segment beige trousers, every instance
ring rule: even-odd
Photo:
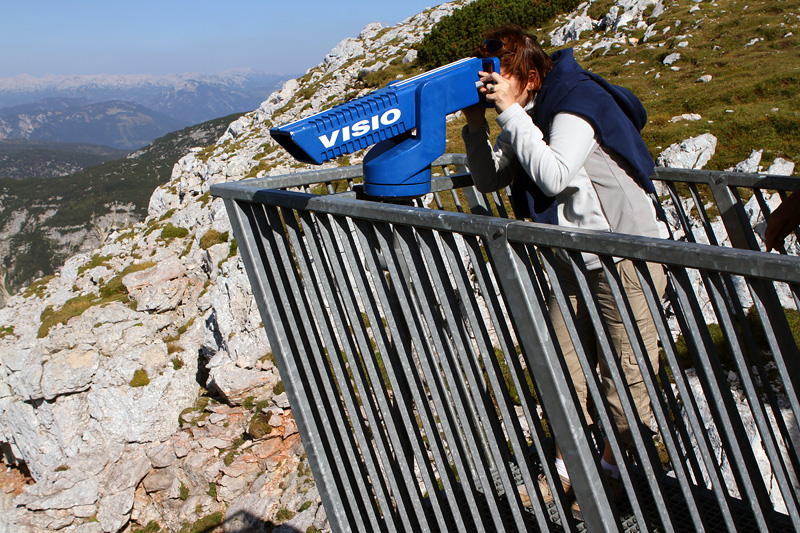
[[[640,419],[648,428],[651,416],[650,400],[634,353],[605,274],[602,269],[589,271],[591,285],[595,291],[616,354],[619,359]],[[560,271],[566,292],[576,316],[576,327],[586,347],[588,360],[599,366],[604,395],[624,444],[629,447],[633,444],[629,425],[622,408],[616,388],[610,376],[606,362],[603,357],[598,357],[600,351],[590,317],[571,267],[564,263]],[[657,373],[659,360],[658,335],[633,263],[629,260],[620,260],[616,265],[623,288],[645,345],[650,363]],[[569,372],[587,421],[592,421],[587,406],[587,388],[586,379],[559,308],[552,295],[550,301],[550,317]],[[657,264],[647,264],[659,297],[664,294],[667,279],[663,267]]]

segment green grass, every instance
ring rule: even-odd
[[[576,48],[576,58],[583,67],[633,91],[642,101],[649,115],[649,122],[643,130],[642,135],[654,158],[672,144],[706,133],[712,133],[718,140],[716,152],[705,168],[711,170],[724,170],[747,158],[753,149],[763,149],[762,164],[766,169],[777,156],[800,164],[800,17],[800,0],[747,2],[740,0],[697,4],[690,0],[665,1],[666,12],[658,18],[647,21],[654,24],[657,35],[647,42],[603,49],[591,54],[579,47],[588,40],[597,43],[592,32],[584,32],[581,39],[563,46]],[[464,119],[448,123],[449,152],[464,151],[460,134]],[[546,51],[551,54],[556,48],[549,47],[549,31],[563,24],[563,19],[542,28],[530,28],[539,37]],[[702,118],[698,121],[669,122],[671,118],[685,113],[698,113]],[[674,52],[680,53],[681,59],[672,65],[681,70],[674,70],[663,64],[663,58]],[[611,2],[594,2],[590,11],[597,17]],[[711,82],[699,83],[695,80],[706,74],[713,76]],[[499,132],[489,111],[488,117],[494,134]],[[632,28],[624,31],[634,38],[642,34]],[[689,9],[698,4],[702,8],[690,14]],[[744,46],[756,38],[764,39],[750,46]],[[689,43],[687,47],[677,47],[682,40]],[[672,28],[663,36],[662,29]]]
[[[167,243],[171,242],[174,239],[179,238],[183,238],[187,236],[189,232],[188,228],[178,227],[171,224],[167,224],[161,231],[159,239]]]
[[[224,517],[224,512],[218,511],[202,518],[190,525],[185,526],[181,529],[181,533],[210,533],[223,523]]]
[[[778,2],[734,0],[700,4],[701,9],[690,14],[689,9],[697,4],[689,0],[665,2],[666,12],[654,23],[658,36],[648,42],[612,49],[606,56],[599,52],[585,58],[580,51],[575,55],[582,66],[632,90],[642,101],[649,114],[650,122],[643,131],[643,136],[654,157],[673,143],[704,133],[712,133],[718,140],[716,154],[705,168],[720,170],[730,167],[747,158],[753,149],[764,149],[763,161],[771,163],[776,156],[800,163],[800,27],[797,14],[800,9],[800,0]],[[698,113],[703,118],[695,122],[670,122],[671,118],[685,113]],[[673,65],[681,69],[676,71],[663,64],[663,58],[675,51],[682,57]],[[697,79],[704,74],[713,75],[709,83],[697,83]],[[764,39],[750,46],[744,46],[756,38]],[[685,49],[676,46],[683,41],[690,43]],[[672,27],[664,36],[661,31],[668,26]]]
[[[50,329],[57,324],[66,324],[70,319],[81,315],[87,309],[97,304],[97,298],[92,294],[74,297],[66,301],[62,307],[56,310],[51,306],[45,308],[40,317],[42,323],[38,332],[38,338],[44,338],[48,334]]]
[[[134,375],[132,379],[129,383],[130,386],[135,388],[138,387],[142,387],[148,385],[150,382],[149,377],[147,373],[144,369],[139,369],[134,372]]]
[[[213,246],[217,244],[228,242],[229,238],[229,233],[227,232],[221,233],[214,229],[209,229],[201,238],[199,242],[200,247],[204,250],[206,250]]]
[[[127,267],[120,273],[99,286],[99,295],[89,294],[76,296],[68,300],[59,310],[49,306],[40,314],[41,325],[38,332],[38,338],[44,338],[48,334],[50,329],[57,324],[65,324],[71,319],[80,315],[89,308],[98,305],[103,305],[115,302],[129,302],[128,291],[121,281],[127,274],[149,268],[156,264],[152,261],[132,264]],[[100,262],[104,264],[107,258],[95,255],[90,263],[92,264]]]

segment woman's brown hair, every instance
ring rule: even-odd
[[[532,99],[539,88],[545,76],[553,68],[553,62],[540,46],[536,36],[527,32],[520,26],[516,24],[510,24],[491,31],[486,36],[484,41],[476,51],[476,57],[496,57],[500,60],[501,68],[505,73],[515,76],[525,87],[528,83],[530,71],[534,70],[539,76],[535,87],[528,90],[528,102]]]

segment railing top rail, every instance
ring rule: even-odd
[[[557,226],[464,213],[437,210],[357,199],[352,192],[329,195],[319,195],[274,189],[259,189],[243,182],[215,186],[212,192],[217,196],[278,207],[407,225],[436,230],[494,237],[506,236],[509,240],[544,246],[551,246],[572,250],[717,271],[792,283],[800,283],[800,257],[780,255],[748,250],[706,245],[615,233],[561,228]]]
[[[778,189],[788,191],[792,191],[800,188],[800,176],[782,176],[759,173],[748,173],[728,171],[716,171],[692,169],[682,169],[662,167],[656,167],[651,179],[663,181],[677,181],[702,184],[712,183],[737,187],[760,189]]]

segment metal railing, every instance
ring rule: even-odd
[[[359,166],[214,185],[211,194],[224,198],[238,246],[333,531],[791,531],[800,528],[798,398],[800,360],[796,339],[796,304],[800,282],[800,258],[728,247],[559,228],[510,219],[506,194],[481,195],[473,189],[461,155],[447,155],[434,163],[444,174],[434,180],[434,197],[402,205],[363,200],[358,195]],[[731,243],[758,243],[749,226],[739,226],[741,201],[736,188],[749,187],[764,200],[759,184],[788,191],[797,186],[791,179],[661,170],[654,177],[665,183],[689,241],[693,223],[680,190],[688,188],[699,208],[701,222],[715,239],[704,188],[712,188]],[[599,255],[651,400],[653,422],[640,424],[583,263],[581,251]],[[577,334],[564,292],[564,274],[570,270],[578,282],[605,360],[631,427],[633,446],[623,446],[583,339]],[[660,363],[654,368],[646,356],[613,262],[621,257],[633,261],[660,339]],[[562,310],[586,375],[594,411],[593,422],[585,419],[554,338],[548,310],[553,304]],[[604,437],[608,438],[620,470],[623,493],[613,494],[598,461]],[[554,462],[555,442],[563,454],[581,513],[577,519],[559,483]],[[647,263],[663,263],[669,276],[666,296],[656,292]],[[541,496],[542,479],[556,496],[550,503]]]

